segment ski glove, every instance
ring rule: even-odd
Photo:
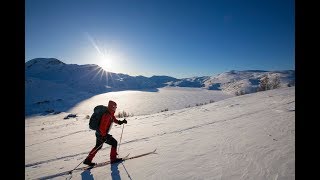
[[[127,122],[125,118],[123,121],[118,121],[120,126],[122,124],[124,123],[127,124]]]

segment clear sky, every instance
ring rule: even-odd
[[[25,62],[35,58],[56,58],[68,64],[97,64],[108,71],[127,74],[134,76],[141,75],[149,77],[153,75],[167,75],[179,78],[198,76],[209,76],[232,70],[295,70],[295,13],[294,0],[52,0],[25,0]]]

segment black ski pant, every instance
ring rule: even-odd
[[[86,159],[91,162],[95,155],[102,147],[104,142],[112,146],[110,154],[111,155],[109,156],[114,155],[111,157],[116,156],[117,152],[116,154],[117,141],[112,137],[112,135],[107,134],[106,137],[103,138],[99,133],[96,133],[96,144],[95,146],[90,152]]]
[[[117,140],[112,137],[113,136],[109,134],[108,133],[104,139],[101,135],[97,134],[96,135],[96,143],[95,147],[94,147],[97,151],[101,149],[103,145],[102,145],[104,142],[116,148],[117,146]]]

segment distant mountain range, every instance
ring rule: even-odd
[[[100,66],[93,64],[82,65],[72,64],[66,64],[57,59],[51,58],[37,58],[29,61],[25,63],[26,83],[27,85],[31,83],[31,81],[26,81],[31,79],[34,81],[38,80],[45,81],[62,85],[65,85],[78,91],[84,91],[88,92],[97,93],[112,91],[125,90],[135,90],[153,88],[157,88],[161,87],[166,86],[165,82],[175,82],[179,80],[175,78],[167,76],[153,76],[149,78],[142,76],[130,76],[126,74],[107,72],[103,70]]]
[[[81,93],[85,95],[89,93],[93,95],[112,91],[129,90],[141,90],[161,88],[166,86],[179,87],[187,87],[204,88],[210,90],[220,90],[226,93],[233,94],[236,92],[241,91],[248,93],[256,92],[261,78],[266,74],[270,77],[277,76],[280,78],[281,86],[291,86],[295,84],[295,70],[273,71],[254,70],[238,71],[234,70],[213,76],[194,77],[179,79],[168,76],[154,76],[150,77],[138,76],[130,76],[126,74],[107,72],[97,65],[93,64],[80,65],[74,64],[67,64],[55,58],[36,58],[25,63],[25,82],[26,106],[36,103],[43,103],[49,99],[58,101],[68,94],[72,96]]]

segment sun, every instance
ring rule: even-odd
[[[114,67],[114,64],[115,58],[113,58],[112,54],[108,53],[104,54],[103,52],[103,54],[99,54],[98,60],[97,64],[106,71],[111,71],[114,69],[111,67]]]
[[[116,49],[115,47],[111,45],[108,47],[106,47],[106,45],[96,40],[90,36],[87,32],[87,37],[91,43],[91,44],[94,49],[93,53],[95,58],[93,58],[96,64],[102,68],[104,70],[108,72],[114,72],[115,70],[119,70],[120,64],[123,58],[120,52],[114,50]]]

